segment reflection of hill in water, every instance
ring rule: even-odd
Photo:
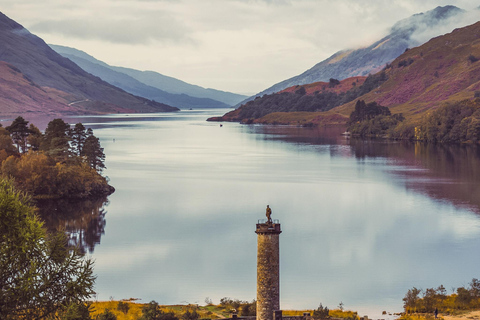
[[[78,201],[66,200],[62,199],[58,200],[38,200],[37,205],[39,209],[39,215],[45,221],[45,225],[49,231],[56,231],[63,230],[67,233],[69,241],[69,245],[78,246],[83,253],[89,252],[93,253],[95,245],[100,243],[101,237],[105,232],[104,230],[106,225],[105,216],[106,212],[104,206],[108,203],[106,198],[93,199],[95,200]]]
[[[309,129],[280,126],[256,126],[252,129],[257,133],[264,133],[267,140],[279,140],[297,144],[330,145],[330,153],[332,157],[354,157],[359,161],[368,160],[368,158],[385,158],[388,168],[387,173],[395,177],[394,181],[404,184],[406,188],[411,189],[435,199],[447,201],[456,206],[467,208],[480,214],[480,145],[428,144],[418,142],[377,140],[347,139],[340,134],[346,130],[342,127],[318,128]]]

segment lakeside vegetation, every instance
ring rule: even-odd
[[[100,174],[105,167],[104,163],[105,157],[98,138],[93,135],[93,130],[78,123],[72,128],[61,119],[54,119],[48,123],[44,134],[38,128],[21,117],[17,117],[10,126],[0,128],[0,172],[3,176],[13,178],[17,188],[32,195],[35,199],[58,198],[70,198],[83,199],[108,195],[114,192],[114,188],[109,185],[107,179]]]
[[[473,100],[465,100],[445,105],[428,113],[418,120],[406,120],[402,114],[391,114],[389,108],[381,106],[375,102],[367,103],[361,100],[356,101],[355,109],[350,116],[347,129],[353,135],[364,137],[380,137],[394,139],[405,139],[435,143],[439,142],[444,143],[478,143],[480,140],[480,97]]]
[[[255,300],[249,302],[225,297],[221,299],[219,304],[214,304],[206,300],[206,305],[203,306],[194,304],[180,305],[160,305],[154,301],[147,303],[138,303],[134,299],[130,300],[110,301],[99,301],[87,303],[91,312],[91,319],[100,320],[161,320],[190,320],[231,318],[234,310],[239,317],[254,317],[256,313]],[[308,313],[316,320],[338,319],[351,320],[359,320],[357,312],[344,310],[341,302],[339,308],[331,310],[321,305],[318,309],[295,310],[282,310],[283,316],[303,316],[304,313]],[[109,318],[104,318],[107,313]]]

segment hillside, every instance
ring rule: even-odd
[[[389,62],[395,59],[408,48],[415,47],[430,39],[424,38],[424,34],[440,35],[442,31],[447,32],[451,30],[444,30],[450,24],[460,19],[464,11],[454,6],[446,6],[436,8],[427,12],[414,15],[398,22],[391,28],[389,34],[370,45],[364,48],[356,49],[348,49],[337,52],[330,57],[314,66],[310,69],[297,76],[284,80],[245,100],[241,104],[251,100],[258,96],[280,91],[288,87],[320,81],[327,81],[331,78],[340,79],[344,79],[355,76],[365,76],[380,70]]]
[[[378,88],[360,98],[368,102],[375,101],[381,105],[389,107],[393,113],[402,113],[408,118],[417,119],[426,112],[448,102],[454,102],[473,98],[476,91],[480,90],[480,39],[480,21],[473,25],[455,30],[448,34],[434,38],[423,45],[409,50],[393,61],[390,67],[386,69],[388,80]],[[353,109],[353,102],[332,110],[345,116],[349,115]]]
[[[227,113],[222,117],[215,117],[207,119],[210,121],[239,121],[249,123],[257,122],[264,123],[263,117],[273,113],[316,112],[324,112],[341,105],[354,100],[359,97],[377,87],[387,79],[384,71],[367,77],[354,77],[345,79],[341,81],[331,78],[329,82],[320,82],[299,86],[290,87],[280,92],[262,96],[248,102],[237,109]],[[303,121],[297,124],[305,124]],[[278,119],[274,122],[278,123]]]
[[[5,62],[14,67],[16,72],[23,74],[17,78],[4,78],[4,85],[9,81],[12,86],[20,95],[12,96],[9,87],[4,86],[1,94],[4,100],[10,97],[0,109],[0,113],[10,113],[13,108],[25,108],[21,103],[25,100],[30,102],[26,112],[44,112],[44,107],[49,112],[68,114],[126,112],[150,112],[175,111],[179,109],[143,98],[135,96],[107,83],[83,70],[71,61],[61,56],[54,51],[40,38],[32,34],[19,24],[0,13],[0,60]],[[36,90],[37,94],[30,96],[22,79],[27,79]],[[47,96],[56,103],[50,104],[43,99]],[[38,90],[42,90],[46,93],[40,98]],[[20,83],[16,84],[12,83],[13,79],[19,79]],[[24,91],[18,91],[19,87],[23,87]]]
[[[227,107],[236,104],[246,98],[246,96],[228,92],[212,89],[206,89],[196,85],[189,84],[183,81],[152,71],[141,71],[129,68],[111,66],[103,62],[98,60],[84,52],[73,48],[55,45],[50,45],[54,50],[63,56],[68,58],[77,64],[85,70],[101,78],[106,81],[123,89],[133,94],[139,95],[157,101],[181,107]]]
[[[392,113],[402,113],[409,121],[416,121],[429,111],[449,102],[455,102],[473,98],[476,91],[480,91],[480,22],[469,26],[457,29],[448,34],[434,38],[421,46],[408,50],[386,67],[384,71],[387,79],[384,83],[351,101],[325,112],[306,112],[298,113],[274,112],[274,110],[254,121],[260,123],[308,124],[329,123],[345,123],[353,109],[358,98],[368,103],[374,101],[383,106],[389,107]],[[238,113],[249,104],[247,104],[234,111]],[[348,79],[341,81],[348,83]]]

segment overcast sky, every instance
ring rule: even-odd
[[[480,1],[468,0],[245,0],[18,0],[0,0],[0,10],[48,43],[73,47],[84,51],[108,64],[144,70],[151,70],[205,87],[246,94],[256,93],[278,82],[301,73],[339,50],[367,45],[381,38],[395,22],[417,13],[450,4],[467,10],[480,5]]]

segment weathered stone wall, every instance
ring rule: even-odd
[[[273,312],[276,310],[280,310],[280,293],[279,270],[279,234],[281,233],[279,224],[274,228],[263,228],[263,225],[257,226],[257,230],[256,232],[258,236],[257,251],[257,320],[273,320]]]

